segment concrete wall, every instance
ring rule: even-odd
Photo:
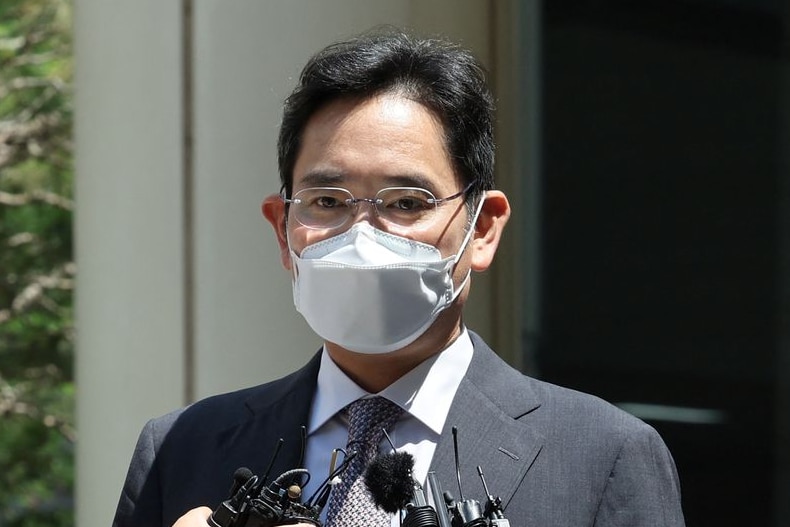
[[[442,33],[466,44],[493,68],[502,56],[501,42],[512,28],[510,21],[498,21],[493,3],[480,0],[333,0],[135,0],[131,1],[75,0],[76,61],[77,239],[78,399],[77,524],[86,527],[109,525],[136,437],[145,420],[200,397],[266,381],[299,367],[320,344],[292,307],[289,277],[279,264],[274,238],[259,212],[261,198],[278,190],[275,147],[281,104],[308,55],[329,43],[382,23],[412,26],[424,31]],[[467,322],[491,340],[514,344],[515,324],[493,321],[496,291],[512,291],[513,264],[505,274],[478,277]],[[512,247],[502,259],[511,261],[518,254]]]
[[[77,524],[85,526],[108,526],[134,440],[145,418],[183,404],[184,305],[183,260],[183,155],[181,49],[181,7],[178,2],[153,0],[110,2],[79,0],[75,4],[76,106],[76,257],[80,271],[76,294],[76,313],[78,329],[77,368],[77,416],[80,433],[77,445]]]

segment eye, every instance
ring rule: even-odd
[[[313,201],[314,205],[323,208],[334,208],[342,206],[345,206],[345,201],[341,200],[336,197],[329,195],[322,195],[316,197]]]
[[[382,207],[393,213],[417,213],[432,209],[436,207],[432,202],[432,195],[420,189],[408,188],[394,188],[390,189],[386,189],[378,194]]]
[[[424,207],[424,203],[418,199],[411,197],[404,197],[399,199],[392,204],[390,206],[403,211],[410,211],[422,209]]]

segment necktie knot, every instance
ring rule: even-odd
[[[390,427],[396,422],[402,411],[399,406],[385,398],[377,396],[370,398],[360,399],[348,405],[345,409],[349,422],[349,447],[358,446],[358,450],[362,448],[377,447],[383,436],[383,431]],[[370,454],[370,458],[375,454],[375,450]]]

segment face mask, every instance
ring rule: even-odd
[[[296,308],[320,337],[354,352],[370,354],[388,353],[402,348],[412,343],[428,329],[442,311],[452,304],[469,279],[469,273],[457,290],[453,288],[452,273],[471,236],[482,205],[481,200],[466,236],[456,255],[446,258],[433,246],[381,231],[366,223],[355,223],[348,231],[304,248],[300,257],[290,250],[294,269],[293,294]]]

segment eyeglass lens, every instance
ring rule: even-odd
[[[349,191],[339,188],[310,188],[301,190],[295,194],[291,202],[292,210],[296,220],[304,226],[319,228],[334,228],[342,225],[356,214],[356,210],[360,203],[372,205],[377,215],[381,220],[404,227],[417,227],[430,221],[435,217],[438,202],[433,194],[424,189],[409,187],[382,188],[373,199],[355,198]]]

